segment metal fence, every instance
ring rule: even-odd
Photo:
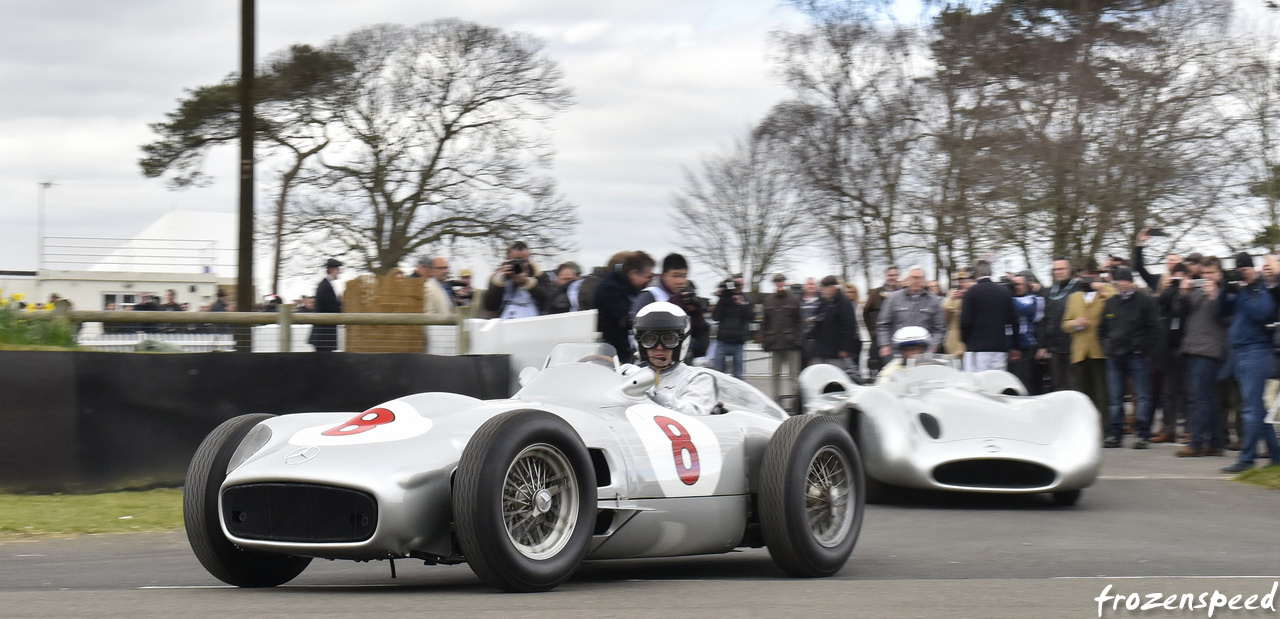
[[[209,352],[236,349],[232,331],[238,326],[252,328],[252,352],[307,352],[315,350],[307,341],[312,325],[338,325],[339,350],[344,350],[346,325],[366,326],[365,342],[374,341],[373,352],[377,352],[378,327],[392,327],[386,336],[386,350],[404,352],[395,331],[409,325],[425,329],[426,341],[424,352],[439,354],[466,354],[468,350],[467,336],[462,326],[463,316],[410,313],[296,313],[287,305],[276,312],[203,312],[67,311],[63,315],[79,325],[78,344],[86,349],[110,351],[157,350],[179,350],[183,352]]]

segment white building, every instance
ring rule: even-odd
[[[20,292],[31,302],[45,302],[54,294],[69,300],[76,309],[106,309],[111,302],[118,310],[140,303],[148,293],[163,298],[165,290],[175,290],[175,300],[197,310],[214,302],[219,285],[234,286],[236,282],[237,215],[233,214],[178,210],[168,213],[133,238],[77,237],[46,237],[44,245],[43,270],[36,272],[0,271],[0,289],[5,297]],[[267,256],[255,256],[255,260],[266,260]]]

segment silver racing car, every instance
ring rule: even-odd
[[[542,591],[566,581],[584,559],[663,557],[727,552],[741,546],[766,547],[781,570],[801,578],[832,575],[844,566],[856,542],[863,518],[864,494],[861,457],[849,433],[829,416],[789,416],[757,390],[731,377],[716,373],[718,405],[713,415],[691,416],[656,405],[645,393],[656,381],[652,370],[617,366],[613,349],[595,344],[558,346],[542,369],[521,373],[522,388],[511,399],[486,401],[449,393],[413,394],[354,413],[245,414],[221,424],[202,443],[189,466],[184,497],[185,524],[194,554],[214,577],[238,587],[267,587],[286,583],[303,571],[312,558],[370,560],[414,558],[430,564],[467,563],[486,584],[508,591]]]
[[[805,369],[799,378],[807,412],[834,415],[849,427],[864,458],[868,501],[879,502],[895,487],[993,493],[1050,493],[1058,505],[1074,505],[1084,489],[1096,480],[1100,467],[1101,430],[1099,414],[1088,397],[1073,390],[1028,397],[1026,389],[1016,377],[1006,371],[962,372],[946,361],[928,361],[904,367],[898,360],[893,371],[883,373],[875,385],[855,385],[842,370],[830,365],[815,365]]]

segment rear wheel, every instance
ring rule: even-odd
[[[474,572],[486,583],[503,590],[519,592],[548,591],[568,579],[577,568],[588,550],[596,507],[595,476],[588,453],[579,436],[567,422],[554,415],[540,411],[524,410],[500,414],[483,424],[464,449],[456,474],[453,501],[454,519],[463,553]]]
[[[263,414],[250,414],[236,417],[221,424],[208,435],[197,450],[187,472],[183,500],[184,522],[190,545],[200,562],[211,575],[228,584],[240,587],[273,587],[288,582],[300,574],[310,563],[311,558],[271,554],[242,549],[228,540],[224,534],[219,519],[219,491],[226,477],[228,464],[237,447],[252,428],[273,415]]]
[[[787,419],[777,430],[767,446],[761,468],[759,490],[761,529],[771,556],[781,570],[798,577],[831,576],[844,566],[856,543],[864,511],[864,478],[860,455],[850,435],[832,419],[819,415],[803,415]]]

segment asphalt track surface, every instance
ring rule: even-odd
[[[1232,461],[1228,458],[1173,458],[1174,446],[1160,445],[1146,451],[1105,449],[1103,477],[1074,508],[1055,508],[1045,495],[1006,497],[913,492],[890,505],[869,506],[858,545],[847,567],[832,579],[789,579],[774,567],[765,549],[676,559],[588,562],[566,586],[544,594],[503,594],[486,587],[464,566],[424,566],[415,561],[397,561],[398,578],[392,580],[388,564],[316,561],[294,583],[267,591],[224,587],[200,568],[181,532],[90,536],[0,543],[0,617],[314,617],[318,616],[609,617],[1098,617],[1097,598],[1109,584],[1113,593],[1151,595],[1198,594],[1265,595],[1280,578],[1280,549],[1275,533],[1280,521],[1280,493],[1229,481],[1216,469]],[[1207,617],[1209,609],[1153,610],[1112,610],[1108,600],[1102,617]],[[1280,616],[1280,612],[1215,609],[1214,617]]]

